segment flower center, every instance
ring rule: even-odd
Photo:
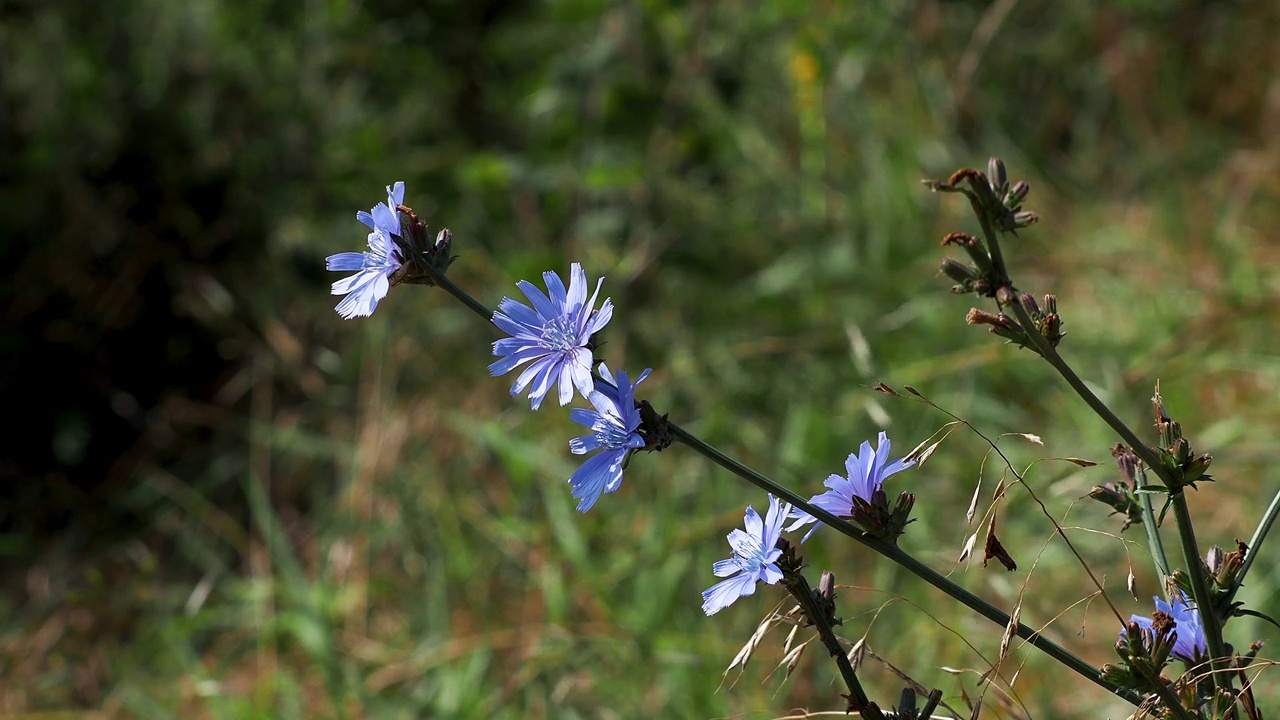
[[[764,552],[756,538],[752,537],[750,545],[747,553],[739,557],[741,567],[749,573],[758,573],[764,564]]]
[[[363,253],[362,269],[366,270],[373,269],[391,272],[398,268],[402,263],[399,249],[387,234],[379,229],[369,234],[370,242],[370,251]]]
[[[625,446],[630,437],[630,433],[620,419],[611,413],[601,414],[599,419],[596,423],[594,429],[597,440],[610,449],[617,449]]]
[[[565,315],[546,321],[543,326],[541,337],[542,345],[548,350],[568,351],[580,346],[575,325],[569,316]]]

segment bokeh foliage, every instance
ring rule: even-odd
[[[602,354],[616,367],[656,370],[643,388],[657,408],[745,462],[810,493],[882,426],[903,453],[946,421],[940,414],[870,392],[876,381],[913,385],[988,433],[1035,432],[1048,447],[1003,439],[1018,464],[1053,455],[1105,459],[1113,439],[1039,362],[962,323],[971,299],[950,297],[936,271],[943,232],[969,228],[964,204],[927,194],[917,182],[999,154],[1034,187],[1029,206],[1044,218],[1009,250],[1022,289],[1059,294],[1068,332],[1063,352],[1128,421],[1144,427],[1155,379],[1221,479],[1194,496],[1203,546],[1245,536],[1280,479],[1273,469],[1278,361],[1274,228],[1280,227],[1280,60],[1274,42],[1280,11],[1266,3],[979,3],[357,2],[120,2],[111,10],[65,1],[1,6],[0,209],[5,397],[15,419],[0,466],[5,587],[0,641],[0,712],[84,709],[140,717],[700,717],[840,708],[831,666],[814,652],[787,683],[764,675],[780,653],[768,642],[736,687],[717,690],[721,672],[778,594],[767,590],[708,621],[698,610],[698,594],[755,491],[680,449],[634,460],[622,490],[579,518],[564,483],[575,463],[564,444],[578,430],[553,406],[533,414],[485,372],[492,333],[440,292],[397,287],[370,321],[340,322],[321,259],[363,243],[352,213],[380,201],[383,184],[405,179],[408,205],[455,235],[454,279],[492,306],[521,279],[580,260],[618,305]],[[993,658],[1001,631],[949,606],[940,595],[831,536],[805,549],[811,563],[867,590],[843,590],[840,609],[854,638],[892,593],[909,597],[878,614],[868,642],[882,657],[953,698],[976,685],[939,667],[986,667],[966,641]],[[902,544],[941,569],[953,566],[967,531],[962,513],[981,474],[986,498],[1002,472],[977,437],[959,432],[923,469],[893,480],[918,492],[917,517]],[[1002,537],[1023,569],[959,568],[954,578],[1010,608],[1051,530],[1016,487],[1001,512]],[[1122,708],[1023,649],[1016,691],[1033,713],[1120,713]],[[1051,541],[1027,583],[1023,622],[1044,625],[1090,590],[1062,546]],[[1091,661],[1107,660],[1115,621],[1093,606],[1068,610],[1047,632]],[[1044,462],[1027,475],[1058,517],[1112,470]],[[1078,538],[1118,599],[1124,596],[1126,545],[1082,532]],[[1241,598],[1274,615],[1278,575],[1262,562]],[[1140,536],[1125,534],[1144,597],[1156,593]],[[1063,524],[1118,530],[1100,507],[1080,503]],[[901,682],[872,662],[864,673],[873,697],[894,698]],[[1237,620],[1226,633],[1238,646],[1267,633],[1260,624]]]

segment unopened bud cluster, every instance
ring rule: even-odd
[[[944,258],[939,271],[955,283],[949,290],[954,294],[975,294],[996,299],[999,310],[1007,310],[1014,304],[1020,305],[1028,316],[1020,321],[1002,312],[995,314],[972,309],[967,318],[968,324],[987,324],[992,332],[1022,347],[1032,348],[1039,353],[1045,344],[1027,334],[1034,332],[1055,348],[1064,335],[1055,296],[1045,294],[1042,308],[1032,295],[1018,292],[1009,277],[995,235],[1009,233],[1036,223],[1039,218],[1035,213],[1023,210],[1022,205],[1031,188],[1025,180],[1010,184],[1005,165],[999,158],[991,158],[986,174],[967,168],[956,171],[945,181],[926,181],[927,185],[936,191],[961,193],[967,197],[983,228],[984,239],[962,232],[951,232],[942,239],[942,245],[959,247],[967,254],[969,264],[953,258]],[[1023,326],[1029,317],[1030,324]]]
[[[1089,492],[1090,497],[1107,505],[1117,513],[1125,517],[1121,530],[1142,522],[1142,510],[1136,494],[1139,478],[1145,478],[1145,471],[1136,453],[1122,444],[1117,444],[1112,448],[1111,452],[1116,461],[1124,482],[1118,483],[1107,482],[1093,487]]]
[[[1208,583],[1211,603],[1221,616],[1231,615],[1238,606],[1229,608],[1225,606],[1238,588],[1237,578],[1243,568],[1248,549],[1247,544],[1236,538],[1236,549],[1228,552],[1217,546],[1210,547],[1203,562],[1203,566]],[[1171,580],[1174,586],[1186,593],[1191,593],[1191,579],[1184,570],[1177,570],[1172,573]]]
[[[854,521],[871,535],[880,539],[893,542],[904,532],[905,525],[911,522],[910,515],[916,497],[913,493],[905,492],[900,493],[892,508],[889,506],[887,495],[882,488],[877,488],[869,502],[858,496],[853,497],[851,516]]]
[[[1155,424],[1159,438],[1159,459],[1161,464],[1175,480],[1175,486],[1169,489],[1174,492],[1179,492],[1183,486],[1191,485],[1200,480],[1212,482],[1213,478],[1205,473],[1213,460],[1209,454],[1196,455],[1189,439],[1183,435],[1181,424],[1168,416],[1158,389],[1153,399],[1155,413]]]
[[[1022,347],[1030,349],[1038,353],[1038,348],[1015,318],[1003,312],[993,313],[971,307],[966,316],[966,322],[971,325],[984,324],[990,326],[990,332]],[[1035,325],[1036,331],[1055,348],[1065,334],[1061,329],[1062,321],[1056,310],[1056,299],[1051,295],[1045,295],[1046,310],[1041,311],[1031,295],[1023,294],[1020,298],[1020,303],[1027,311]]]
[[[989,162],[987,179],[994,201],[992,207],[998,207],[1002,212],[992,217],[999,230],[1010,231],[1026,227],[1038,222],[1039,218],[1036,213],[1023,210],[1021,204],[1029,193],[1030,185],[1025,181],[1019,181],[1010,186],[1008,182],[1006,169],[1002,159],[992,157]]]
[[[456,258],[452,254],[452,232],[447,228],[440,230],[432,241],[426,226],[409,206],[399,205],[396,209],[400,212],[401,233],[392,238],[401,249],[405,263],[389,277],[390,285],[407,284],[435,285],[434,277],[442,277]]]
[[[1170,615],[1157,610],[1153,615],[1151,626],[1145,628],[1135,621],[1128,622],[1120,634],[1114,649],[1121,661],[1119,665],[1107,664],[1102,667],[1103,678],[1119,687],[1145,692],[1154,690],[1157,684],[1168,684],[1168,680],[1161,675],[1161,671],[1168,664],[1177,639],[1176,623]]]
[[[1055,296],[1047,294],[1043,297],[1043,310],[1030,293],[1024,293],[1019,296],[1019,302],[1034,322],[1037,332],[1055,348],[1065,334],[1062,330],[1062,320],[1057,311],[1057,300]]]
[[[1211,582],[1219,588],[1226,590],[1234,588],[1236,583],[1236,579],[1242,568],[1248,551],[1246,544],[1237,538],[1235,551],[1225,552],[1219,547],[1215,546],[1210,548],[1206,560],[1206,566]]]

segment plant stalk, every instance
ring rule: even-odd
[[[451,281],[446,275],[437,271],[424,263],[427,274],[433,282],[454,297],[487,322],[491,323],[494,313]]]
[[[1131,429],[1094,394],[1037,329],[1033,321],[1021,303],[1013,302],[1009,306],[1013,311],[1021,327],[1039,353],[1067,382],[1095,413],[1115,431],[1143,462],[1153,472],[1169,487],[1175,486],[1175,479],[1160,463],[1158,458],[1149,446],[1142,442]]]
[[[1210,657],[1211,676],[1214,686],[1226,691],[1231,687],[1230,674],[1218,671],[1225,668],[1227,654],[1221,632],[1221,627],[1211,599],[1203,560],[1198,549],[1190,514],[1183,489],[1179,487],[1170,494],[1183,552],[1192,587],[1192,593],[1202,622]]]
[[[671,433],[687,446],[738,476],[807,512],[846,536],[887,558],[997,625],[1008,628],[1011,618],[997,608],[946,578],[893,544],[868,535],[849,523],[810,503],[804,498],[724,454],[673,423],[667,423]],[[1105,681],[1099,670],[1029,627],[1019,623],[1016,629],[1017,635],[1092,683],[1136,706],[1142,701],[1131,692]],[[492,312],[442,274],[429,267],[427,271],[433,281],[487,322],[492,323]],[[1014,305],[1021,312],[1020,305]]]
[[[1166,708],[1170,710],[1171,714],[1180,720],[1194,720],[1193,716],[1185,709],[1171,688],[1160,676],[1159,672],[1155,671],[1144,661],[1137,665],[1144,678],[1155,693],[1163,702]]]
[[[1041,355],[1068,383],[1096,414],[1115,430],[1147,467],[1161,479],[1170,492],[1188,573],[1192,582],[1193,594],[1205,630],[1206,640],[1215,670],[1226,656],[1221,633],[1221,626],[1209,600],[1209,593],[1202,559],[1197,548],[1193,527],[1179,478],[1161,464],[1154,452],[1092,392],[1045,338],[1040,333],[1029,315],[1018,301],[1009,304],[1025,334],[1029,338]],[[1212,675],[1217,688],[1229,683],[1229,679],[1214,671]]]
[[[1152,500],[1152,495],[1148,493],[1140,493],[1138,497],[1142,516],[1142,520],[1150,551],[1157,570],[1160,575],[1162,589],[1171,573],[1167,557],[1156,521]],[[1135,476],[1139,488],[1146,487],[1145,469],[1140,467]]]
[[[984,600],[946,578],[904,551],[894,544],[866,534],[850,523],[810,503],[804,498],[722,453],[673,423],[669,423],[669,429],[674,436],[692,449],[729,471],[807,512],[844,535],[882,555],[990,621],[1005,628],[1010,625],[1010,617]],[[1087,680],[1135,705],[1141,701],[1131,693],[1104,680],[1099,670],[1027,626],[1019,623],[1016,628],[1016,634]]]
[[[1221,635],[1221,627],[1209,601],[1209,593],[1202,560],[1197,547],[1190,515],[1180,481],[1170,470],[1162,465],[1153,450],[1148,446],[1098,398],[1041,334],[1027,311],[1016,298],[1005,305],[1013,311],[1024,333],[1039,353],[1068,383],[1079,397],[1126,442],[1143,463],[1155,473],[1170,490],[1179,535],[1192,584],[1193,593],[1205,631],[1207,644],[1212,660],[1211,667],[1216,670],[1226,654]],[[1000,250],[999,238],[975,197],[969,196],[970,202],[981,225],[1000,278],[1007,282],[1007,288],[1012,292],[1013,286]],[[1158,535],[1153,536],[1155,522],[1148,522],[1150,502],[1144,504],[1144,524],[1148,524],[1148,540],[1158,545]],[[1212,672],[1215,687],[1230,688],[1229,679],[1222,678],[1218,672]],[[1162,545],[1158,556],[1163,557]]]
[[[849,692],[848,698],[850,706],[861,715],[878,715],[877,709],[871,709],[873,705],[857,678],[853,667],[843,647],[830,624],[826,614],[816,601],[812,588],[802,573],[791,569],[784,569],[783,583],[800,606],[806,618],[812,623],[828,652],[834,658]]]

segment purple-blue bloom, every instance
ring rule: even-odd
[[[762,581],[768,584],[776,584],[784,575],[776,563],[782,553],[776,546],[782,531],[782,526],[790,514],[792,505],[780,503],[779,499],[770,494],[767,514],[763,521],[753,507],[747,507],[744,519],[745,530],[735,529],[726,537],[733,551],[733,557],[713,563],[713,572],[716,576],[729,578],[704,591],[702,609],[708,616],[730,605],[739,598],[754,594],[757,582]]]
[[[586,276],[580,264],[572,263],[570,284],[567,290],[557,273],[549,272],[542,274],[550,297],[528,281],[520,281],[518,285],[533,307],[508,298],[503,299],[493,317],[494,324],[512,336],[493,343],[493,354],[502,358],[489,366],[492,376],[502,375],[525,363],[531,363],[520,374],[510,390],[515,396],[530,386],[531,407],[537,410],[553,383],[559,381],[559,401],[562,406],[571,402],[575,386],[587,400],[594,390],[591,374],[592,352],[586,346],[592,336],[610,322],[613,307],[610,299],[606,299],[598,312],[593,311],[604,278],[598,281],[595,291],[588,302]]]
[[[591,429],[591,434],[569,441],[571,452],[579,455],[599,451],[596,455],[587,459],[569,479],[573,497],[579,500],[577,510],[584,513],[591,508],[603,493],[616,491],[621,484],[623,469],[629,455],[634,450],[644,447],[646,441],[636,432],[642,420],[634,401],[634,388],[650,374],[647,368],[634,383],[630,383],[626,373],[619,371],[616,379],[602,363],[599,370],[606,383],[600,383],[601,390],[593,390],[587,397],[596,410],[576,408],[570,410],[570,419]]]
[[[326,266],[329,271],[356,271],[356,274],[333,283],[332,294],[346,296],[335,308],[344,319],[371,315],[380,300],[385,297],[389,289],[389,277],[401,267],[404,261],[399,247],[391,237],[400,233],[400,218],[396,207],[404,201],[404,182],[396,182],[394,187],[387,186],[388,200],[373,207],[371,213],[359,211],[356,218],[371,229],[368,238],[369,252],[346,252],[328,256]]]
[[[1182,592],[1178,591],[1171,605],[1158,597],[1154,598],[1156,609],[1171,616],[1175,620],[1177,637],[1171,655],[1190,665],[1196,664],[1198,658],[1202,659],[1207,657],[1207,642],[1199,610],[1190,606]],[[1151,630],[1154,619],[1134,614],[1129,620],[1138,624],[1141,628]]]
[[[873,453],[869,442],[863,442],[858,453],[850,454],[846,461],[847,477],[831,474],[823,485],[829,490],[810,499],[811,503],[839,517],[853,516],[853,500],[855,496],[870,504],[875,491],[880,489],[885,479],[914,465],[914,461],[900,459],[890,463],[891,442],[885,432],[879,432],[877,448]],[[792,515],[797,519],[787,530],[792,532],[809,523],[816,523],[803,538],[804,543],[822,524],[815,517],[797,508]]]

